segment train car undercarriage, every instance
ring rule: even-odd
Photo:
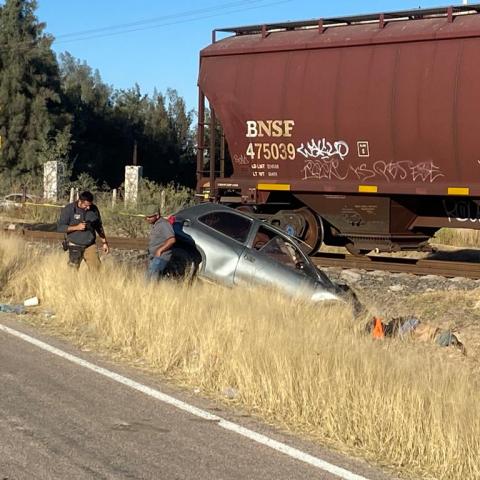
[[[373,250],[384,252],[390,252],[410,250],[423,251],[432,250],[428,242],[440,228],[473,228],[480,223],[480,200],[468,198],[440,197],[423,197],[402,195],[394,196],[372,196],[345,194],[302,193],[292,192],[258,192],[256,200],[244,204],[239,190],[225,189],[219,187],[215,199],[234,208],[252,213],[277,226],[306,243],[313,255],[322,245],[345,247],[350,253],[357,255],[365,254]]]

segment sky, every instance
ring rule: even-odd
[[[197,84],[199,51],[210,43],[212,30],[217,28],[268,23],[280,21],[305,20],[349,15],[462,4],[462,0],[388,0],[384,1],[366,0],[359,1],[345,0],[328,1],[312,0],[144,0],[38,0],[37,17],[46,24],[46,31],[56,38],[52,48],[58,53],[67,51],[93,68],[98,69],[104,82],[116,88],[127,89],[138,83],[143,93],[151,94],[155,87],[162,92],[174,87],[185,100],[189,109],[197,109]]]

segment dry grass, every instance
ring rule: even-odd
[[[43,304],[55,310],[56,318],[48,320],[57,330],[76,338],[78,343],[95,347],[132,362],[139,362],[204,393],[222,397],[225,387],[236,393],[232,401],[278,425],[310,435],[338,448],[425,478],[461,480],[480,478],[480,384],[462,366],[461,358],[445,354],[445,349],[399,341],[375,342],[363,335],[346,310],[337,306],[315,306],[288,301],[263,290],[230,290],[201,283],[190,287],[167,282],[155,285],[145,284],[142,274],[106,264],[100,273],[69,271],[61,254],[37,256],[29,255],[29,264],[14,260],[22,248],[7,240],[0,240],[1,270],[11,269],[2,295],[18,299],[37,294]],[[16,273],[12,275],[11,265],[16,266]]]
[[[458,247],[469,247],[480,248],[480,230],[466,229],[453,229],[443,228],[436,233],[434,241],[436,243]]]

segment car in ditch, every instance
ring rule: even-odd
[[[277,288],[290,296],[307,299],[315,302],[328,300],[335,301],[344,301],[353,305],[356,311],[360,310],[360,305],[354,293],[348,286],[335,283],[325,273],[318,269],[304,252],[302,244],[278,228],[252,215],[220,204],[203,203],[179,211],[171,219],[177,240],[169,269],[171,276],[199,277],[231,287],[239,285],[248,286],[254,285]]]

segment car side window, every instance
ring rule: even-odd
[[[244,243],[248,237],[252,223],[249,219],[229,212],[212,212],[199,218],[200,222],[221,233],[239,242]]]

